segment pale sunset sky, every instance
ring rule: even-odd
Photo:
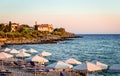
[[[7,23],[10,21],[22,24],[28,24],[31,26],[33,26],[37,20],[38,24],[47,24],[45,23],[52,24],[55,28],[58,27],[62,27],[66,29],[67,31],[79,34],[120,34],[120,0],[0,0],[0,23]]]

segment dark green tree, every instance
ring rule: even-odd
[[[54,28],[54,32],[61,32],[62,33],[66,32],[64,28],[56,28],[55,30]]]
[[[5,33],[2,31],[0,31],[0,37],[4,38],[5,37]]]
[[[25,24],[20,25],[25,28],[29,28],[29,25]]]
[[[20,26],[18,30],[19,33],[20,31],[20,33],[24,31],[26,29],[24,27]]]
[[[9,32],[9,25],[6,25],[4,30],[2,31],[6,32]]]
[[[4,24],[0,24],[0,31],[3,31],[5,29],[5,25]]]
[[[38,25],[35,25],[35,26],[34,30],[38,30]]]
[[[54,29],[54,31],[52,33],[52,34],[61,36],[65,36],[67,33],[64,28],[58,28]]]
[[[12,28],[12,24],[10,20],[9,22],[9,32],[11,32]]]

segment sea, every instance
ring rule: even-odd
[[[109,67],[113,65],[114,64],[120,64],[120,34],[77,34],[78,36],[82,36],[82,38],[71,38],[67,40],[63,41],[60,41],[54,44],[33,44],[17,45],[12,45],[6,46],[12,49],[12,48],[19,49],[17,50],[24,48],[27,50],[31,48],[32,48],[38,51],[39,52],[46,51],[52,53],[52,55],[48,57],[46,57],[49,61],[49,63],[53,63],[57,61],[65,60],[70,58],[74,58],[82,62],[88,61],[91,62],[95,61],[99,61],[108,65]],[[110,72],[112,71],[106,70],[108,71],[103,71],[97,73],[104,75],[105,76],[117,76],[118,73]]]

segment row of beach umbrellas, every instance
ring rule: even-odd
[[[73,66],[71,64],[80,64],[80,67],[86,64],[83,64],[80,62],[72,58],[71,58],[67,60],[63,62],[64,61],[59,61],[55,63],[51,64],[47,66],[47,69],[58,68],[66,69],[67,68],[72,68]],[[30,61],[43,63],[48,62],[48,60],[44,58],[39,56],[40,55],[34,55],[36,56],[32,56],[30,57],[25,59],[26,61]],[[13,57],[13,55],[3,52],[1,52],[0,55],[1,58],[0,59],[5,59]],[[89,68],[94,66],[90,65],[89,64]],[[77,68],[77,67],[73,69],[79,70]],[[88,67],[87,65],[86,67],[82,67],[84,68]],[[22,53],[24,53],[23,51]],[[19,55],[18,53],[17,55]],[[72,62],[73,63],[71,63],[71,62]],[[82,64],[82,65],[81,66],[81,64]],[[78,65],[78,67],[79,67],[79,66]],[[96,67],[95,66],[95,68],[96,68]]]
[[[25,52],[32,53],[36,53],[39,52],[31,48],[29,50],[23,49],[17,50],[13,48],[14,49],[6,48],[2,51],[12,53],[12,54],[16,54],[20,52]]]
[[[108,65],[105,64],[97,61],[95,62],[89,62],[87,61],[83,63],[73,58],[69,58],[69,59],[62,61],[58,61],[54,63],[47,66],[46,67],[47,70],[52,69],[66,69],[71,68],[75,71],[81,71],[86,73],[94,71],[97,71],[104,70],[108,69]],[[48,59],[41,57],[43,56],[47,56],[51,55],[51,53],[43,51],[43,52],[34,56],[28,57],[30,58],[25,58],[25,61],[29,61],[38,62],[42,64],[47,63],[45,62],[49,62],[49,60],[46,60]],[[13,55],[3,52],[1,52],[0,55],[0,60],[9,58],[13,57]],[[120,72],[120,64],[115,64],[109,68],[111,71],[116,71]],[[25,54],[26,54],[25,51],[23,51],[18,54],[15,56],[19,56],[20,54],[20,53]],[[77,66],[73,67],[72,63],[73,64],[77,64]],[[27,54],[29,55],[28,52]]]
[[[51,55],[51,53],[44,51],[36,55],[36,56],[32,56],[32,57],[28,58],[29,61],[31,58],[34,58],[33,61],[34,59],[36,60],[39,59],[39,58],[37,58],[38,56],[48,56]],[[26,53],[26,50],[25,49],[22,49],[20,50],[21,52],[18,53],[18,54],[16,54],[16,57],[28,57],[31,56],[29,53]],[[70,58],[67,60],[63,61],[68,64],[82,64],[82,62],[78,61],[76,59],[73,58]],[[97,62],[92,62],[103,69],[107,69],[108,68],[108,65],[102,63],[97,61]],[[0,53],[0,59],[2,59],[2,58],[9,58],[9,57],[13,57],[11,54],[8,54],[3,52]],[[11,51],[15,51],[15,49],[12,49],[12,50],[8,48],[7,48],[4,51],[7,52],[11,50]],[[120,66],[120,65],[115,65],[111,67],[119,69],[119,67],[116,66]],[[33,49],[32,48],[30,49],[32,52],[34,51],[35,52],[37,51]],[[45,62],[49,62],[45,60]],[[36,57],[37,59],[35,59]],[[40,58],[41,59],[41,58]],[[39,60],[38,60],[39,61]]]
[[[30,56],[32,57],[26,58],[24,59],[27,61],[38,62],[42,64],[46,63],[47,61],[48,63],[48,60],[44,58],[43,57],[38,55],[32,56],[29,54],[24,52],[25,51],[21,52],[17,54],[16,53],[16,57],[21,57],[25,56],[23,57]],[[2,68],[3,66],[3,60],[8,59],[14,57],[13,55],[5,52],[0,52],[0,60],[2,60]],[[45,51],[44,50],[44,52],[45,52]]]
[[[51,54],[51,53],[44,51],[40,53],[38,53],[39,52],[34,49],[30,48],[29,50],[23,49],[18,50],[14,49],[6,48],[2,51],[7,52],[13,54],[17,54],[16,57],[27,57],[31,56],[29,53],[33,54],[31,53],[37,53],[39,54],[37,55],[44,56],[50,56]]]
[[[5,51],[0,53],[1,55],[0,54],[1,58],[0,59],[4,59],[10,58],[14,56],[13,55],[16,57],[22,57],[20,58],[28,57],[30,58],[25,58],[26,61],[30,61],[37,62],[44,64],[46,62],[48,62],[48,60],[42,57],[46,56],[50,56],[51,54],[51,53],[44,51],[35,55],[36,56],[31,56],[31,53],[35,53],[39,52],[31,48],[29,49],[31,50],[22,49],[18,50],[14,49],[6,48],[2,51]],[[29,52],[29,53],[28,54],[28,52]],[[3,55],[5,56],[2,56]],[[4,58],[2,58],[2,57],[3,57]]]
[[[69,66],[68,67],[72,68],[71,64],[79,64],[79,66],[74,67],[74,70],[80,70],[80,66],[82,71],[83,68],[84,70],[88,68],[89,68],[88,71],[93,71],[91,70],[100,69],[98,70],[103,69],[107,69],[108,66],[105,64],[98,62],[96,62],[96,65],[99,66],[98,68],[93,64],[89,62],[83,63],[79,61],[78,61],[75,59],[71,58],[67,60],[63,62],[64,61],[59,61],[50,65],[48,65],[47,69],[54,67],[55,68],[65,68],[63,69],[67,68],[65,66],[67,65]],[[30,61],[43,63],[48,62],[48,60],[44,58],[39,56],[40,55],[34,55],[36,56],[32,56],[30,57],[25,59],[26,61]],[[12,57],[14,57],[10,54],[6,54],[8,53],[1,52],[0,54],[1,58],[0,59],[4,59]],[[20,53],[16,55],[18,55],[22,53],[25,53],[23,52]],[[56,65],[55,67],[53,66]],[[100,68],[99,69],[99,67],[100,67]],[[68,65],[68,64],[69,64],[69,65]],[[64,66],[63,66],[63,65],[64,65]]]
[[[60,69],[61,68],[61,69],[66,69],[66,67],[68,66],[68,68],[73,68],[74,70],[79,71],[81,70],[81,71],[95,71],[95,70],[104,70],[107,69],[109,67],[106,64],[97,61],[96,63],[100,63],[100,64],[95,64],[87,61],[85,63],[78,64],[78,66],[76,66],[73,68],[72,64],[70,64],[68,65],[68,63],[62,61],[58,61],[58,62],[54,63],[47,66],[47,69],[55,69],[55,68]],[[65,61],[68,61],[69,59]],[[100,64],[102,64],[100,65]],[[103,68],[103,67],[105,67]],[[74,63],[75,64],[75,63]],[[64,66],[63,66],[64,65]],[[67,66],[66,65],[67,65]],[[66,66],[66,67],[65,66]],[[106,67],[106,68],[105,68]]]

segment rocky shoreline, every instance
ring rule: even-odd
[[[18,41],[14,40],[2,42],[0,44],[1,47],[5,47],[9,45],[16,45],[29,44],[52,44],[57,43],[57,42],[66,40],[76,38],[83,38],[80,36],[71,36],[67,37],[50,37],[45,39],[41,39],[27,40],[16,40]]]

